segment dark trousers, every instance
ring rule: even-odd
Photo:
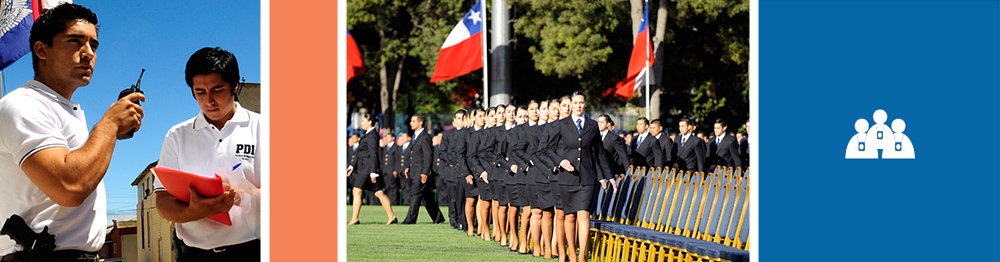
[[[410,191],[412,186],[411,179],[406,178],[406,176],[400,173],[399,182],[399,186],[401,190],[401,205],[408,205],[411,203],[410,199],[412,195]]]
[[[387,196],[389,200],[391,205],[400,205],[399,194],[399,179],[392,176],[392,172],[386,173],[388,174],[383,174],[386,187],[384,192]]]
[[[454,205],[455,197],[454,191],[455,183],[453,179],[445,179],[444,182],[445,186],[438,186],[438,196],[445,195],[445,197],[441,198],[443,202],[449,209],[448,216],[451,227],[456,227],[458,224],[457,214],[457,210]]]
[[[451,203],[450,210],[455,210],[456,214],[455,218],[456,222],[456,225],[461,225],[463,229],[469,229],[468,225],[466,225],[465,206],[466,197],[465,194],[465,190],[463,184],[468,185],[463,176],[462,178],[455,177],[454,180],[455,182],[451,188],[453,197]]]
[[[426,209],[434,223],[440,223],[444,221],[444,219],[439,209],[438,203],[434,196],[430,186],[433,180],[430,177],[426,183],[420,183],[419,176],[418,174],[415,179],[410,179],[409,181],[411,189],[411,196],[407,215],[402,224],[412,224],[416,222],[421,202],[422,200]]]
[[[208,250],[188,246],[175,237],[175,247],[177,256],[176,261],[181,262],[198,262],[202,261],[207,262],[232,261],[261,261],[261,243],[259,239],[254,240],[234,245],[220,247]]]

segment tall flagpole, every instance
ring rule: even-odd
[[[488,54],[487,43],[487,33],[488,31],[486,25],[486,13],[485,0],[478,0],[480,1],[482,20],[483,23],[481,28],[482,42],[483,75],[483,108],[489,108],[489,95],[488,68],[488,62],[487,58]]]
[[[645,21],[648,27],[644,30],[647,32],[647,37],[645,37],[646,45],[645,52],[646,50],[645,68],[646,74],[645,78],[646,102],[646,115],[647,119],[651,117],[650,111],[650,97],[651,97],[649,81],[651,74],[649,66],[649,58],[650,56],[649,51],[651,47],[650,38],[649,25],[649,21]],[[648,0],[646,0],[645,7],[646,10],[644,10],[645,14],[648,14]],[[643,19],[648,19],[648,15],[644,15]]]

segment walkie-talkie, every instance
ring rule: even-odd
[[[130,94],[134,93],[138,93],[142,94],[144,93],[140,90],[141,78],[144,73],[145,69],[143,68],[137,81],[137,83],[128,88],[121,91],[118,97],[119,100],[124,97]],[[119,140],[123,140],[132,138],[136,130],[133,129],[128,132],[118,135],[117,138]],[[132,102],[138,105],[140,104],[138,100]]]

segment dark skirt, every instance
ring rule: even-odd
[[[529,200],[530,196],[528,192],[528,189],[526,184],[518,184],[517,186],[519,199],[516,203],[517,206],[522,207],[530,206]]]
[[[358,188],[369,191],[375,191],[382,190],[385,186],[384,181],[382,175],[376,178],[376,183],[371,182],[370,174],[364,174],[352,173],[350,177],[349,176],[349,181],[352,187]]]
[[[594,185],[560,185],[561,192],[560,194],[561,198],[560,205],[565,214],[575,213],[582,210],[586,211],[590,208],[596,186]]]
[[[507,185],[501,180],[495,182],[491,182],[494,186],[494,199],[498,201],[499,205],[507,205],[510,199],[507,193]]]
[[[549,209],[555,207],[556,203],[550,183],[537,183],[536,188],[536,203],[532,203],[532,207],[536,207],[542,209]]]

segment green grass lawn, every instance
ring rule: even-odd
[[[452,229],[447,221],[441,224],[433,224],[425,209],[421,207],[417,223],[412,225],[385,225],[388,219],[381,206],[366,206],[362,207],[360,214],[361,224],[347,226],[347,258],[351,261],[546,261],[541,258],[535,258],[530,255],[521,255],[515,252],[509,252],[507,247],[501,247],[498,242],[486,242],[475,236],[469,237],[466,233]],[[393,206],[394,213],[402,223],[408,209],[408,206]],[[347,206],[347,216],[344,221],[350,221],[351,207]],[[447,220],[447,207],[440,207]]]

